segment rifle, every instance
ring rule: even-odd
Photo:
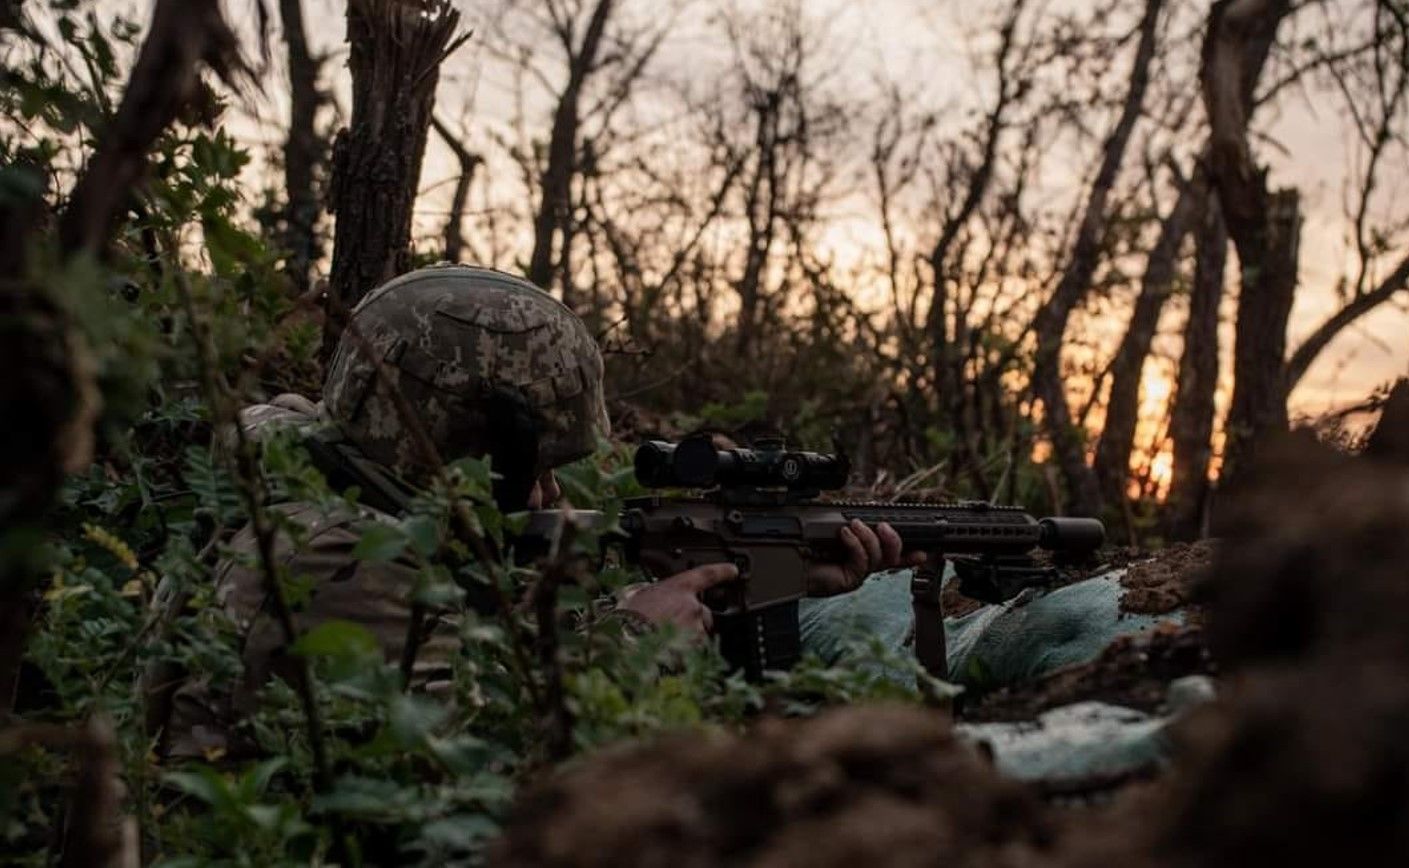
[[[848,522],[889,523],[901,538],[904,551],[928,553],[927,567],[914,571],[911,589],[916,618],[915,653],[932,675],[945,676],[943,621],[938,597],[944,562],[954,563],[962,594],[991,604],[1007,601],[1026,588],[1046,584],[1057,578],[1056,566],[1040,565],[1031,558],[1035,548],[1053,552],[1056,565],[1074,564],[1090,556],[1104,541],[1104,525],[1092,518],[1036,518],[1020,508],[979,502],[936,504],[820,500],[821,492],[843,488],[851,470],[845,456],[790,450],[779,440],[758,441],[752,449],[717,449],[708,437],[692,437],[677,444],[654,440],[639,446],[633,463],[637,480],[648,489],[696,489],[694,496],[649,495],[626,500],[617,527],[604,528],[601,514],[576,512],[573,517],[623,548],[626,558],[659,579],[708,563],[731,562],[738,566],[741,579],[712,589],[704,598],[715,615],[716,631],[725,660],[751,678],[791,666],[801,657],[797,602],[807,595],[806,573],[813,562],[842,562],[846,556],[837,534]],[[533,513],[517,538],[521,543],[548,539],[563,519],[559,510]]]

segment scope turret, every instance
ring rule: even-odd
[[[634,463],[636,478],[645,487],[789,489],[795,491],[818,491],[840,489],[846,484],[850,471],[849,462],[841,456],[787,449],[782,440],[761,441],[753,448],[717,449],[709,436],[696,436],[679,442],[649,441],[638,447]]]

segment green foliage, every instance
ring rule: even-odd
[[[763,420],[766,416],[769,397],[767,392],[760,390],[747,391],[738,402],[722,403],[710,403],[700,408],[699,415],[704,423],[718,428],[729,429],[736,428],[746,423]]]
[[[580,583],[559,588],[557,618],[543,625],[516,606],[486,617],[464,606],[472,594],[518,600],[543,577],[537,568],[497,566],[481,559],[474,538],[498,548],[509,520],[491,505],[492,468],[479,461],[457,461],[397,518],[366,522],[352,555],[364,564],[407,563],[415,567],[414,601],[430,609],[456,611],[459,645],[450,685],[430,696],[408,691],[398,661],[388,661],[367,626],[333,621],[304,630],[292,648],[313,674],[308,698],[276,678],[240,729],[259,749],[259,760],[238,762],[214,749],[198,762],[159,762],[144,724],[145,690],[173,673],[187,672],[229,691],[244,677],[239,630],[217,594],[221,565],[242,562],[229,548],[231,535],[251,520],[251,504],[309,503],[330,514],[355,510],[356,491],[332,492],[292,432],[258,442],[259,473],[237,472],[227,397],[245,404],[317,382],[318,324],[302,314],[277,266],[283,253],[251,227],[239,181],[249,155],[222,129],[177,126],[160,140],[149,179],[122,224],[111,261],[82,260],[60,267],[46,251],[34,276],[71,310],[91,350],[105,404],[98,459],[65,483],[48,539],[7,534],[0,541],[4,563],[36,558],[48,572],[18,708],[21,722],[72,726],[100,713],[113,720],[124,781],[146,854],[166,866],[480,861],[522,781],[548,764],[542,731],[545,673],[532,648],[548,629],[554,632],[574,753],[685,726],[743,726],[762,713],[807,714],[837,702],[925,698],[875,675],[876,667],[830,669],[814,660],[761,685],[727,674],[714,649],[667,630],[632,636],[597,603],[640,577],[584,539],[558,556],[593,564]],[[24,166],[76,167],[112,109],[121,57],[131,55],[136,27],[122,19],[101,26],[88,3],[49,1],[61,43],[22,56],[0,83],[0,106],[21,122],[0,129],[0,196],[42,196],[55,207],[72,173],[57,169],[51,178]],[[43,864],[64,821],[71,756],[36,747],[0,757],[0,847],[18,863]],[[639,493],[623,449],[606,443],[596,456],[563,469],[559,477],[571,503],[616,514],[623,498]],[[764,420],[770,395],[758,389],[738,403],[705,405],[699,417],[718,427]],[[309,598],[310,580],[269,565],[293,608]],[[307,530],[274,509],[264,517],[294,547],[306,544]],[[797,416],[808,437],[825,438],[829,422],[816,403]],[[311,698],[328,758],[322,770],[316,764],[305,699]]]

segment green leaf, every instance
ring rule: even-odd
[[[214,807],[228,807],[234,803],[234,797],[228,781],[212,769],[205,767],[200,767],[193,771],[180,771],[167,773],[163,778],[167,784]]]
[[[434,821],[425,825],[421,830],[417,847],[431,853],[447,851],[473,851],[484,841],[499,833],[499,826],[488,816],[462,814]]]
[[[392,815],[406,802],[406,791],[393,781],[349,774],[336,782],[331,792],[314,799],[314,809],[320,812],[329,812],[362,817],[380,817]]]
[[[412,747],[420,744],[447,718],[448,712],[445,707],[424,697],[403,695],[394,700],[389,711],[388,727],[393,737],[405,747]]]
[[[440,523],[432,517],[423,515],[418,515],[408,518],[403,525],[403,530],[410,543],[419,554],[427,558],[433,557],[439,548],[440,542]]]
[[[409,541],[407,535],[397,526],[377,523],[370,526],[363,531],[362,535],[352,552],[353,557],[363,562],[383,563],[393,561],[403,553]]]
[[[264,794],[273,778],[279,771],[287,765],[287,758],[277,757],[257,764],[243,775],[240,781],[239,788],[240,795],[247,800],[252,800]]]
[[[347,621],[333,620],[319,625],[303,635],[294,645],[295,652],[306,657],[346,658],[381,655],[380,646],[374,635],[365,626]]]

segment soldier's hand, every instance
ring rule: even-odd
[[[731,563],[714,563],[700,566],[650,584],[641,585],[618,604],[618,609],[632,612],[657,625],[671,624],[687,632],[707,635],[713,628],[712,614],[700,599],[702,593],[712,587],[738,578],[738,567]]]
[[[894,529],[884,521],[872,528],[857,519],[839,530],[839,537],[846,559],[841,563],[816,563],[810,567],[806,577],[808,596],[818,597],[831,596],[856,590],[871,573],[908,566],[917,566],[925,562],[925,554],[916,552],[906,555],[902,555],[902,541]]]

